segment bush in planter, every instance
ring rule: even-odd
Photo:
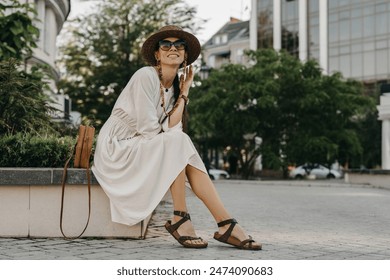
[[[25,133],[18,133],[13,135],[7,134],[0,137],[0,167],[63,167],[65,162],[70,155],[71,151],[75,144],[76,140],[75,138],[67,136],[63,137],[58,137],[54,135],[50,135],[40,136],[35,134]]]

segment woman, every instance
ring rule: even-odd
[[[194,193],[202,200],[218,223],[219,231],[214,234],[215,239],[241,249],[260,250],[262,245],[254,242],[230,216],[223,205],[199,155],[189,137],[182,130],[182,116],[188,101],[189,89],[192,83],[194,74],[191,66],[186,67],[196,60],[200,53],[201,47],[196,37],[176,26],[166,26],[148,38],[144,43],[141,50],[143,57],[151,66],[141,68],[132,77],[118,98],[111,115],[100,131],[95,152],[93,171],[95,176],[110,199],[112,220],[116,222],[131,225],[138,223],[151,214],[169,189],[172,195],[174,211],[172,220],[166,223],[165,228],[179,243],[188,248],[206,248],[208,243],[196,235],[190,220],[185,199],[185,183],[187,178]],[[184,69],[184,75],[178,76],[179,67]]]

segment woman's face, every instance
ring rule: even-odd
[[[185,56],[186,49],[185,51],[186,46],[184,41],[178,38],[173,37],[169,37],[159,42],[159,48],[156,52],[155,54],[157,58],[161,60],[161,65],[177,65],[178,67],[183,63]]]

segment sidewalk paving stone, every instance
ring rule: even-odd
[[[282,182],[236,181],[217,181],[216,186],[228,210],[254,238],[263,244],[263,251],[250,251],[238,250],[213,239],[213,235],[217,228],[216,224],[206,208],[192,193],[188,194],[187,201],[192,220],[198,235],[210,242],[208,248],[195,250],[182,248],[166,231],[164,227],[165,221],[172,218],[172,204],[169,200],[161,203],[154,213],[144,240],[124,239],[96,239],[90,238],[71,241],[58,238],[0,238],[0,260],[52,260],[82,260],[86,259],[117,260],[173,260],[177,259],[210,260],[226,259],[231,260],[247,259],[252,260],[341,260],[345,259],[358,260],[390,260],[390,193],[389,189],[370,188],[366,186],[345,184],[339,181],[307,182],[286,181]]]

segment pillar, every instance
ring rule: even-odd
[[[378,119],[382,121],[382,142],[381,146],[382,164],[382,169],[390,170],[390,84],[383,84],[381,87],[380,105],[377,107],[379,116]]]
[[[328,72],[328,0],[319,0],[319,36],[320,34],[319,43],[320,65],[320,66],[323,70],[323,71],[326,75]]]
[[[277,51],[281,50],[282,44],[282,28],[281,24],[282,20],[281,9],[281,0],[274,0],[273,3],[273,48]]]
[[[257,48],[258,34],[257,29],[258,31],[258,15],[257,0],[251,0],[251,8],[250,27],[250,49],[252,50],[256,50]]]
[[[307,6],[307,0],[299,0],[299,57],[301,61],[306,61],[308,57],[308,30],[307,23],[308,19]]]

